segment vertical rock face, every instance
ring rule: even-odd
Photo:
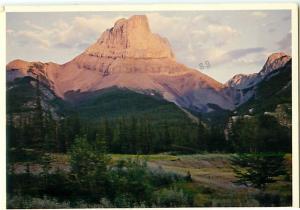
[[[148,22],[147,17],[142,15],[138,16],[133,16],[127,20],[123,18],[119,20],[115,23],[114,27],[105,31],[97,42],[88,48],[85,52],[88,55],[106,58],[140,58],[149,59],[170,58],[174,58],[173,53],[167,40],[162,38],[158,35],[151,33]]]
[[[186,71],[186,69],[183,65],[176,63],[171,47],[167,39],[163,38],[158,35],[151,32],[148,22],[147,17],[142,15],[137,15],[127,19],[121,19],[117,21],[112,28],[106,30],[97,41],[85,50],[85,51],[70,62],[65,65],[70,66],[75,65],[81,69],[97,71],[106,76],[115,73],[150,73],[173,74],[181,73]]]

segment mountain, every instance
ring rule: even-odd
[[[269,72],[263,80],[255,86],[255,93],[252,98],[237,108],[237,112],[245,114],[249,113],[249,109],[253,113],[260,113],[262,114],[266,112],[268,113],[281,111],[285,109],[286,114],[291,116],[292,91],[291,88],[292,83],[291,78],[291,74],[292,64],[291,59],[279,68],[275,69],[271,72]]]
[[[233,76],[230,80],[225,83],[228,87],[231,87],[237,89],[245,89],[252,86],[257,83],[260,79],[258,79],[258,73],[253,73],[255,74],[237,74]]]
[[[291,57],[282,52],[278,52],[280,53],[274,53],[269,56],[261,71],[259,73],[249,74],[248,75],[244,74],[238,74],[225,83],[225,85],[238,89],[245,89],[250,87],[253,86],[261,81],[268,75],[273,71],[282,67],[291,59]]]
[[[209,112],[219,108],[229,110],[235,109],[233,98],[225,88],[225,86],[206,75],[194,69],[189,68],[177,62],[169,44],[167,40],[151,32],[146,16],[133,16],[128,19],[121,19],[116,22],[113,27],[105,31],[97,41],[89,47],[82,53],[70,61],[62,65],[52,63],[30,62],[19,60],[12,61],[7,66],[7,77],[9,82],[16,78],[25,76],[38,77],[45,84],[59,97],[63,99],[68,100],[65,96],[70,91],[81,93],[88,92],[92,92],[112,87],[126,88],[135,92],[148,94],[157,92],[165,99],[182,107],[199,112]]]
[[[65,96],[72,105],[72,109],[78,113],[81,119],[89,121],[96,121],[102,118],[111,119],[117,119],[121,117],[142,119],[145,118],[152,122],[159,123],[166,122],[170,123],[191,122],[196,122],[197,120],[190,114],[182,110],[173,103],[165,100],[158,94],[143,94],[132,91],[128,89],[115,87],[98,90],[93,92],[84,92],[82,93],[70,92]]]
[[[32,77],[27,76],[25,77],[17,78],[13,81],[7,83],[6,97],[7,117],[9,126],[12,123],[19,126],[24,126],[24,122],[25,123],[35,118],[37,114],[37,109],[40,104],[41,109],[45,115],[49,115],[53,120],[58,120],[65,116],[69,114],[71,110],[69,104],[60,98],[56,96],[54,92],[46,85],[40,82]]]
[[[7,111],[10,115],[12,112],[14,116],[22,115],[26,115],[30,116],[36,109],[38,97],[41,103],[42,109],[46,112],[50,113],[56,119],[75,113],[79,113],[79,115],[82,119],[91,120],[98,120],[101,118],[114,119],[122,116],[131,117],[143,117],[147,116],[149,120],[158,121],[172,121],[180,119],[190,121],[195,121],[189,113],[180,109],[180,108],[173,103],[165,100],[157,93],[142,94],[123,88],[113,87],[90,92],[85,92],[81,93],[76,91],[67,92],[64,100],[56,96],[54,92],[46,85],[31,77],[27,76],[26,77],[18,78],[13,81],[7,83]]]
[[[231,91],[233,95],[234,100],[237,107],[250,100],[256,93],[256,89],[258,88],[259,84],[264,82],[279,73],[278,69],[280,69],[287,65],[291,61],[291,57],[281,52],[277,53],[274,53],[269,56],[266,62],[261,70],[257,73],[247,75],[245,74],[238,74],[225,83],[225,84]]]

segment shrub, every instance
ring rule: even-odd
[[[255,207],[259,206],[259,204],[252,194],[234,193],[232,192],[231,194],[230,192],[225,195],[222,195],[212,196],[211,199],[212,206],[217,207]]]
[[[115,206],[106,198],[101,198],[99,204],[94,204],[86,203],[86,202],[82,200],[78,202],[76,202],[73,206],[73,207],[78,208],[114,208]]]
[[[290,195],[279,194],[275,192],[259,192],[254,196],[257,201],[258,201],[260,206],[265,207],[273,207],[286,206],[290,206],[292,202],[292,196]]]
[[[141,202],[148,201],[150,202],[152,195],[153,187],[150,181],[149,172],[146,165],[146,162],[139,160],[129,160],[125,161],[123,160],[118,162],[116,166],[110,169],[109,174],[109,184],[108,188],[109,190],[108,194],[113,202],[118,207],[125,207],[127,206],[132,207],[135,203],[140,204]]]
[[[152,182],[154,186],[159,187],[163,186],[167,186],[173,183],[180,181],[185,181],[186,179],[186,177],[177,173],[172,172],[168,172],[164,170],[160,167],[158,168],[150,171],[151,182]]]
[[[204,194],[199,193],[195,195],[194,198],[194,206],[199,207],[208,207],[212,206],[212,202],[210,197]]]
[[[45,198],[36,198],[17,196],[15,196],[8,200],[7,205],[8,208],[45,208],[49,209],[64,208],[70,208],[70,204],[67,202],[61,202],[61,203],[57,200],[53,198],[43,197]]]
[[[106,184],[107,180],[107,163],[109,159],[105,154],[105,146],[103,140],[97,136],[96,142],[93,144],[89,143],[86,136],[82,137],[77,137],[70,151],[71,178],[72,178],[73,185],[77,185],[77,190],[81,192],[81,196],[90,195],[85,198],[95,203],[100,197],[105,195]]]
[[[193,204],[189,203],[189,199],[187,195],[185,194],[184,194],[182,190],[172,189],[164,189],[155,193],[155,204],[160,207],[184,207],[193,206],[191,205]]]

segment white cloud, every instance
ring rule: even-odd
[[[243,64],[257,62],[257,59],[250,59],[249,55],[261,53],[265,51],[265,49],[260,47],[255,47],[257,48],[244,48],[231,50],[225,51],[227,50],[221,50],[217,48],[216,48],[212,50],[207,50],[208,54],[208,58],[210,61],[212,65],[217,66],[232,62],[241,63],[245,63]]]
[[[284,52],[290,55],[291,55],[291,46],[292,48],[291,41],[291,32],[287,33],[282,39],[280,39],[277,43],[280,49],[279,50]]]
[[[149,13],[145,15],[149,18],[148,19],[151,31],[158,34],[163,37],[167,38],[171,43],[172,47],[176,49],[177,45],[173,45],[176,44],[183,44],[177,41],[179,40],[184,40],[187,38],[189,25],[190,25],[189,20],[190,20],[188,17],[170,16],[163,15],[159,13]]]
[[[150,13],[146,14],[149,20],[150,27],[152,31],[162,36],[167,38],[170,42],[175,55],[179,62],[187,64],[189,66],[197,67],[199,62],[206,60],[210,60],[211,62],[218,63],[221,58],[221,55],[225,54],[224,46],[233,41],[241,35],[234,27],[219,22],[213,17],[204,14],[200,14],[195,16],[175,16],[177,15],[167,16],[160,13]]]
[[[266,53],[266,51],[258,51],[260,52],[251,53],[246,55],[242,57],[237,58],[232,60],[232,65],[239,66],[251,66],[255,65],[261,67],[262,67],[264,63],[265,63],[267,58],[270,54]],[[260,69],[256,69],[257,71]]]
[[[184,27],[183,23],[185,23],[187,18],[178,17],[174,16],[166,16],[159,13],[150,13],[146,14],[147,17],[152,31],[157,32],[161,32],[165,30],[169,30],[175,27],[174,26],[179,26],[181,25]],[[179,29],[178,32],[180,32]]]
[[[29,45],[33,44],[40,48],[53,48],[57,47],[70,48],[79,48],[82,50],[90,44],[96,41],[96,40],[104,30],[110,27],[112,22],[116,19],[118,19],[118,16],[112,19],[100,16],[78,17],[73,18],[69,23],[62,20],[58,20],[50,25],[44,26],[37,25],[29,21],[25,21],[26,29],[18,31],[14,35],[17,41],[24,45],[28,44]]]
[[[228,42],[233,38],[239,35],[239,32],[235,29],[228,25],[219,23],[214,19],[205,15],[199,15],[192,17],[186,16],[188,17],[176,16],[165,16],[161,14],[157,13],[150,13],[146,14],[149,20],[152,31],[163,35],[175,43],[181,40],[191,40],[195,45],[195,42],[204,41],[210,40],[213,44],[222,45],[226,44]]]
[[[36,46],[42,48],[46,48],[50,47],[50,43],[47,37],[41,36],[41,34],[37,33],[36,32],[27,30],[22,30],[24,31],[20,31],[16,34],[18,37],[22,37],[19,41],[27,44],[28,45],[33,45],[34,48]]]
[[[225,25],[208,25],[207,30],[208,28],[208,32],[213,33],[220,33],[220,35],[229,34],[231,36],[237,34],[237,31],[229,26]]]
[[[199,40],[195,42],[198,43],[202,45],[206,42],[206,45],[210,45],[212,47],[220,47],[225,45],[231,42],[241,34],[238,31],[227,25],[208,25],[205,29],[195,30],[191,31],[192,36],[194,36],[193,40]]]
[[[207,27],[207,31],[210,35],[210,39],[211,37],[215,41],[218,46],[224,45],[228,42],[233,41],[231,40],[239,35],[239,32],[235,29],[227,25],[210,25]]]
[[[259,11],[255,11],[251,13],[251,15],[259,18],[263,18],[267,17],[267,14],[264,12]]]

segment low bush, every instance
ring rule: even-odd
[[[187,177],[179,174],[177,173],[172,172],[168,172],[164,170],[160,167],[156,169],[150,171],[150,177],[152,182],[154,186],[167,186],[175,182],[183,181],[187,180]],[[190,179],[189,181],[191,181]]]
[[[181,190],[175,189],[162,189],[162,190],[155,193],[155,202],[156,206],[163,207],[189,207],[193,205],[190,201],[189,197]]]
[[[279,193],[264,192],[260,192],[255,195],[255,199],[258,201],[260,206],[265,207],[273,207],[286,206],[290,206],[290,205],[292,202],[292,197],[290,196],[284,196],[277,194]]]
[[[57,200],[53,198],[49,198],[45,196],[46,197],[40,198],[25,197],[19,196],[13,196],[13,197],[8,199],[7,204],[7,208],[19,208],[17,209],[25,208],[27,209],[28,208],[32,209],[39,208],[55,209],[60,208],[70,208],[70,203],[63,201],[65,202],[60,202]]]

